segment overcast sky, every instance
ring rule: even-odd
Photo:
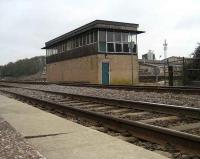
[[[150,49],[154,51],[158,60],[160,55],[163,55],[163,45],[164,39],[167,39],[168,45],[168,56],[189,56],[200,41],[200,0],[120,0],[43,0],[0,0],[0,65],[23,58],[27,58],[40,55],[45,55],[44,50],[39,49],[43,47],[45,42],[78,27],[96,19],[110,20],[115,21],[134,23],[138,23],[140,25],[139,30],[143,30],[147,32],[138,36],[139,52],[139,57]]]

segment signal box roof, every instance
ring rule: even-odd
[[[46,47],[48,47],[60,42],[77,35],[81,33],[83,33],[90,30],[97,29],[115,30],[125,32],[129,32],[137,34],[144,33],[144,31],[138,31],[137,29],[139,25],[140,24],[128,23],[120,22],[110,21],[100,20],[96,20],[94,21],[89,23],[78,28],[60,36],[45,43],[46,46],[43,48],[41,49],[46,49]]]

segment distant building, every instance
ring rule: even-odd
[[[178,63],[182,63],[183,59],[183,57],[172,56],[170,57],[169,57],[165,59],[162,60],[162,62],[166,62],[178,64]]]
[[[148,60],[140,59],[138,60],[139,64],[139,76],[152,76],[159,72],[159,76],[164,76],[164,69],[167,69],[168,66],[173,66],[173,70],[177,72],[179,71],[180,72],[182,71],[183,61],[183,57],[172,56],[165,59],[161,60]],[[158,69],[160,70],[155,72],[155,68]]]
[[[148,53],[147,53],[143,55],[142,54],[142,59],[145,60],[155,60],[155,55],[152,50],[149,50]]]
[[[164,63],[162,61],[158,60],[145,60],[145,61],[141,59],[138,60],[139,64],[139,76],[152,76],[159,75],[163,75],[163,71]]]

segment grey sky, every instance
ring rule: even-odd
[[[96,19],[98,19],[136,23],[140,24],[140,30],[145,30],[146,34],[139,35],[139,57],[150,49],[155,51],[157,59],[162,54],[163,56],[163,44],[165,37],[167,40],[169,45],[168,50],[168,56],[188,56],[194,49],[200,41],[200,0],[194,0],[131,0],[53,0],[0,0],[0,65],[23,58],[27,58],[46,54],[40,48],[44,46],[45,41],[49,40]]]

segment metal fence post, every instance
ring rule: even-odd
[[[168,70],[169,78],[169,86],[173,86],[173,66],[168,66]]]
[[[182,68],[183,66],[182,72],[183,70],[182,75],[182,84],[185,85],[185,60],[183,56],[183,61],[182,66],[183,64]]]

